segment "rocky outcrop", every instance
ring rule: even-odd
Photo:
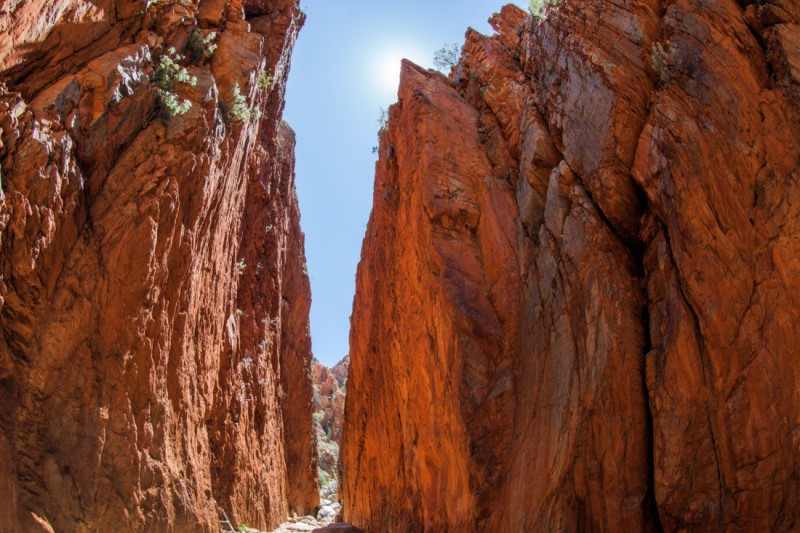
[[[281,523],[290,512],[312,513],[319,503],[311,417],[313,411],[308,330],[309,289],[294,186],[292,131],[280,121],[290,54],[303,18],[296,1],[259,2],[250,0],[183,2],[27,0],[8,3],[0,9],[0,154],[3,181],[0,212],[0,486],[5,494],[0,513],[1,531],[157,531],[218,531],[220,508],[235,523],[267,529]],[[171,100],[165,100],[164,64],[168,56],[179,64],[169,74]]]
[[[313,367],[316,437],[321,490],[324,497],[333,499],[337,497],[339,482],[339,462],[346,393],[346,383],[350,359],[348,355],[333,367],[329,368],[315,361]]]
[[[797,527],[800,408],[796,354],[800,308],[800,207],[798,193],[800,82],[797,47],[800,9],[788,0],[761,2],[642,1],[623,4],[596,0],[576,0],[545,8],[545,18],[533,19],[511,5],[492,19],[497,36],[468,31],[460,62],[448,77],[404,62],[398,101],[380,138],[373,207],[359,265],[351,331],[351,363],[342,452],[344,519],[369,531],[786,530]]]

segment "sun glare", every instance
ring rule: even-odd
[[[398,53],[386,53],[379,59],[378,70],[378,77],[382,91],[390,91],[395,92],[398,86],[401,68],[402,55]]]
[[[375,50],[373,62],[373,74],[376,87],[384,97],[392,98],[392,102],[396,96],[399,83],[401,68],[401,61],[405,58],[418,63],[424,60],[424,54],[421,54],[413,45],[401,44],[389,47]]]

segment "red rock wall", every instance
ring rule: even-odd
[[[358,272],[351,335],[351,362],[342,454],[344,518],[367,530],[492,531],[589,530],[788,530],[797,527],[800,411],[797,354],[800,308],[800,205],[798,201],[800,81],[800,7],[787,0],[764,2],[637,1],[623,5],[597,0],[572,0],[548,9],[546,19],[535,21],[511,6],[491,21],[500,34],[488,37],[469,31],[461,60],[449,78],[404,63],[399,98],[381,138],[373,207]],[[652,63],[654,44],[670,41],[664,80]]]
[[[291,50],[303,20],[297,2],[159,2],[149,7],[139,1],[27,0],[6,5],[0,13],[0,159],[3,183],[0,216],[0,483],[6,497],[0,509],[0,531],[54,531],[137,530],[217,531],[219,507],[236,523],[266,529],[281,522],[292,509],[304,514],[319,505],[311,422],[310,342],[307,338],[309,295],[293,174],[293,133],[280,119]],[[171,45],[182,51],[194,28],[218,32],[214,57],[187,66],[197,86],[179,85],[178,96],[193,102],[190,111],[165,123],[154,115],[153,61]],[[219,109],[235,82],[261,116],[241,124],[224,122]],[[271,88],[257,88],[262,70],[275,77]]]
[[[315,412],[322,412],[322,418],[320,422],[321,428],[333,441],[340,443],[344,418],[344,409],[346,394],[346,385],[349,362],[349,356],[345,356],[340,362],[330,368],[318,363],[313,364],[313,373]]]

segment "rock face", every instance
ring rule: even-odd
[[[351,334],[351,358],[342,453],[344,519],[370,531],[515,531],[792,530],[800,521],[800,367],[797,359],[800,307],[800,129],[800,7],[794,1],[741,2],[572,0],[547,9],[543,19],[532,19],[511,5],[491,20],[498,34],[488,37],[469,30],[460,61],[448,78],[404,62],[398,101],[381,136],[373,208],[359,264]]]
[[[25,0],[7,3],[0,10],[0,155],[3,183],[0,198],[0,401],[0,531],[218,531],[220,508],[233,522],[266,529],[276,526],[293,510],[306,515],[319,505],[311,416],[313,411],[308,316],[310,297],[294,182],[292,131],[280,120],[290,53],[304,18],[295,0],[259,1]],[[192,105],[186,113],[161,120],[166,106],[156,85],[159,64],[172,47],[188,56],[179,63],[197,83],[175,82],[173,96]],[[244,113],[232,114],[236,83],[242,92]]]
[[[349,355],[330,368],[315,362],[313,368],[315,415],[314,414],[321,492],[325,498],[337,498],[339,483],[339,462],[346,393],[346,383],[350,360]]]

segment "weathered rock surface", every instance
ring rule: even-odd
[[[381,139],[373,206],[359,266],[351,332],[351,362],[342,451],[344,519],[369,531],[644,531],[793,530],[800,524],[800,396],[797,348],[800,338],[800,168],[800,49],[800,7],[793,1],[743,2],[573,0],[548,8],[544,20],[533,20],[511,5],[491,20],[500,34],[488,37],[469,30],[460,62],[449,78],[404,62],[399,95]]]
[[[296,1],[169,2],[56,0],[7,2],[0,10],[0,159],[3,181],[0,208],[0,414],[0,531],[219,531],[219,508],[234,521],[268,530],[290,514],[314,512],[319,503],[311,415],[313,411],[308,330],[309,289],[294,186],[292,131],[280,121],[290,54],[303,18]],[[183,51],[195,30],[204,37],[216,31],[214,55],[183,62],[196,84],[179,84],[174,92],[192,108],[165,123],[155,116],[154,62],[170,47]],[[221,110],[237,82],[249,105],[264,113],[242,123],[224,119]],[[256,83],[262,71],[274,79],[268,88]]]

